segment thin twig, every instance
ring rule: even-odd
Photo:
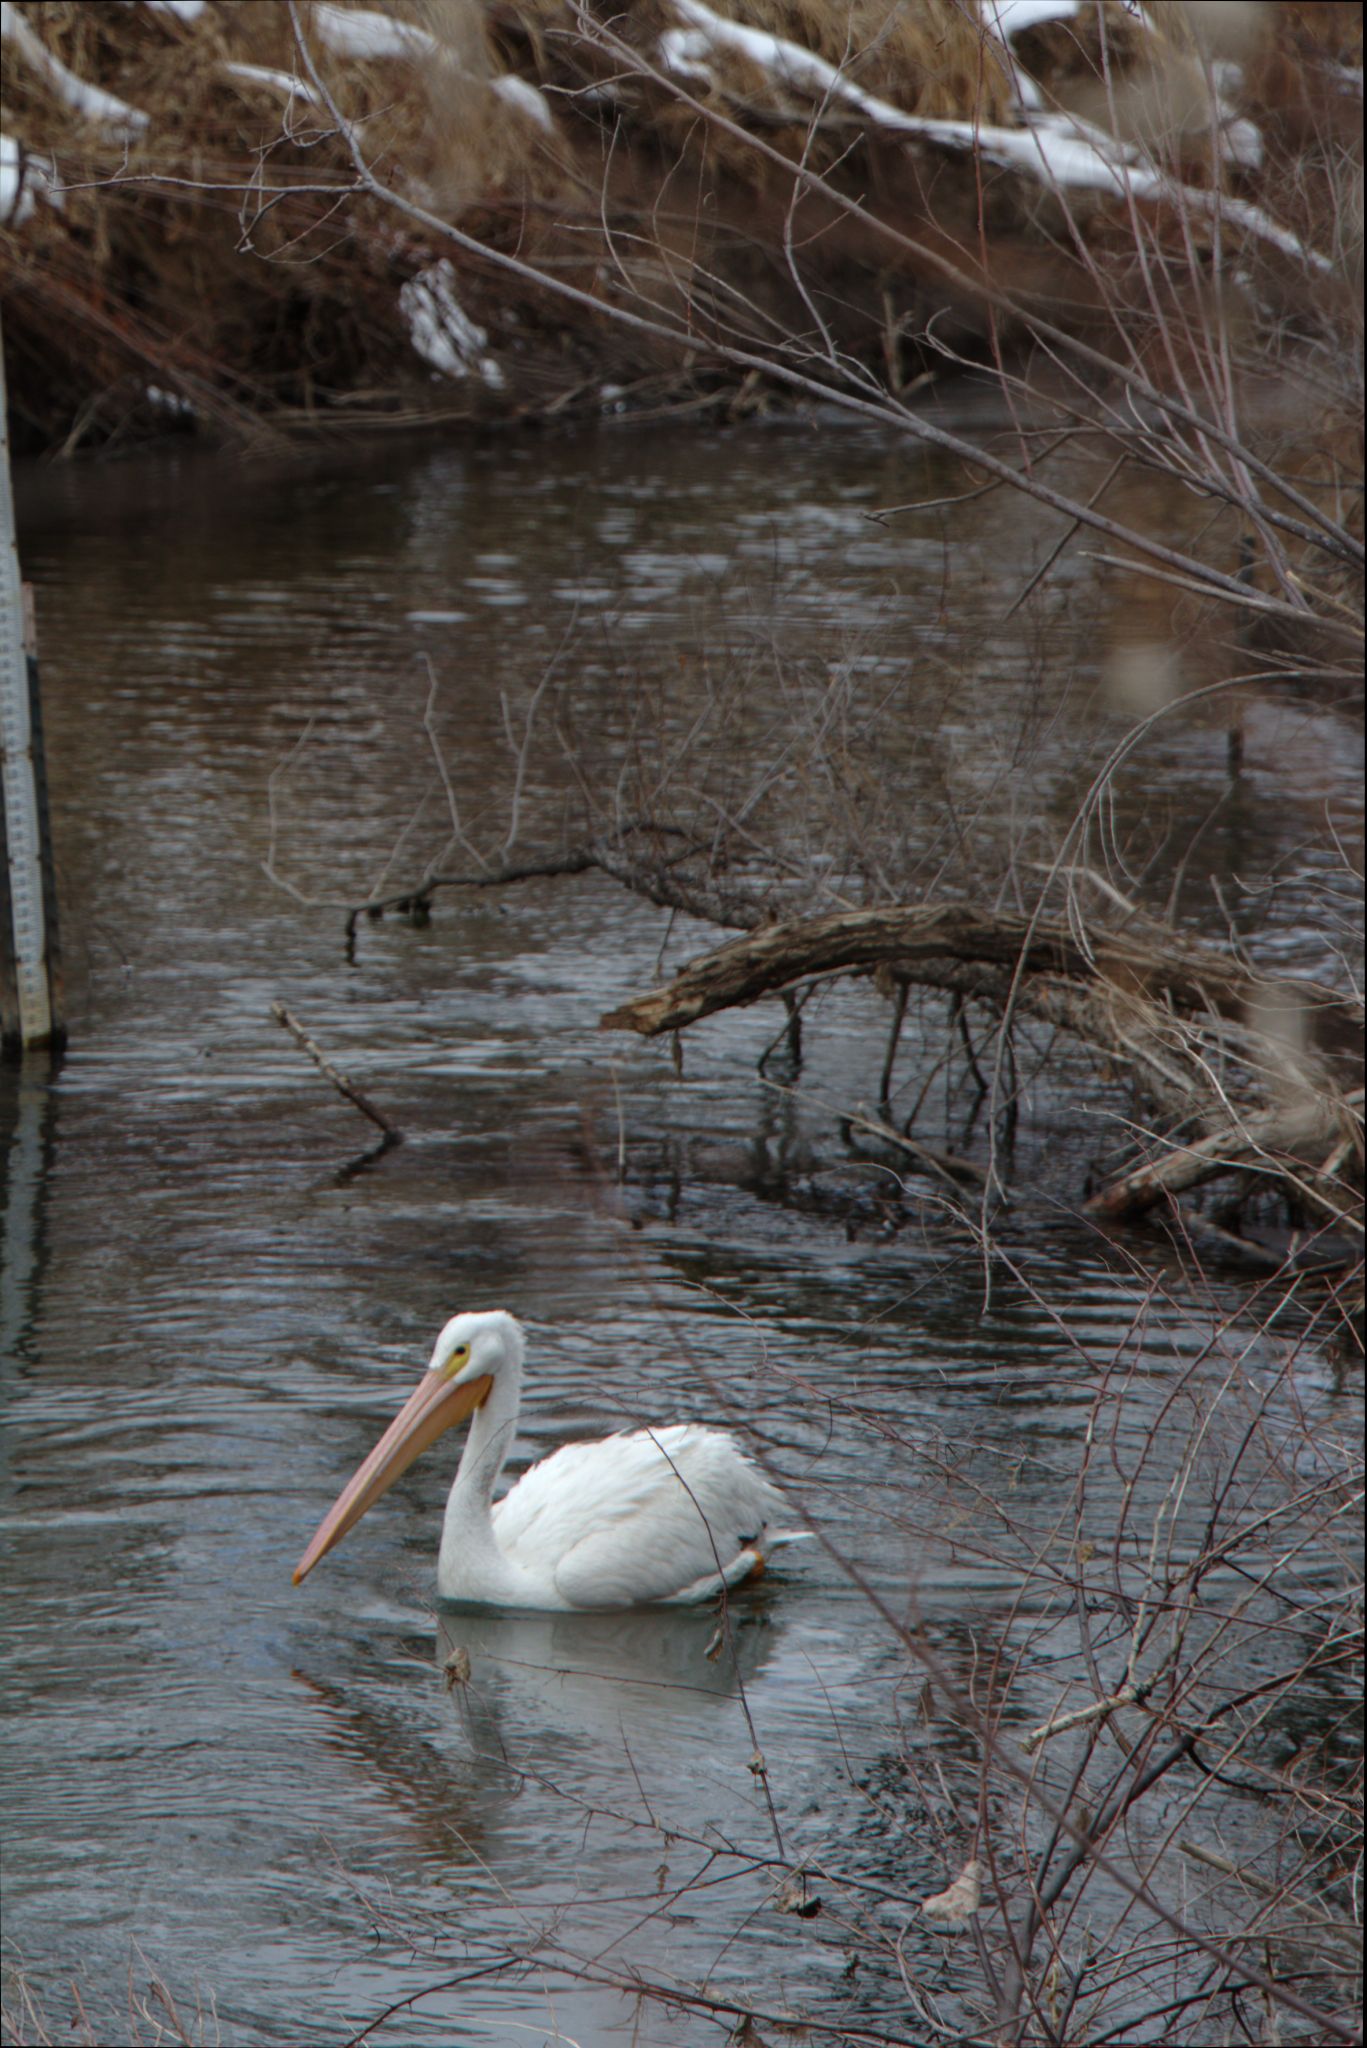
[[[401,1143],[404,1134],[356,1085],[343,1076],[304,1029],[297,1019],[283,1004],[277,1002],[272,1005],[272,1016],[310,1058],[340,1095],[347,1100],[383,1132],[390,1143]]]

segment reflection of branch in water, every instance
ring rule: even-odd
[[[386,1134],[375,1144],[353,1158],[337,1170],[333,1178],[334,1185],[341,1187],[369,1172],[401,1142],[401,1136]]]
[[[459,1862],[494,1840],[506,1811],[506,1789],[476,1767],[483,1759],[453,1757],[440,1742],[440,1723],[435,1713],[427,1724],[358,1699],[355,1692],[296,1668],[293,1674],[327,1709],[325,1740],[374,1779],[412,1826],[424,1854],[445,1865],[452,1860],[453,1841],[462,1851]],[[411,1696],[405,1695],[405,1707],[411,1707]]]

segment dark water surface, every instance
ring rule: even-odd
[[[613,434],[278,471],[171,457],[21,478],[23,568],[36,586],[73,1043],[59,1071],[5,1074],[4,1390],[6,1947],[63,2024],[73,1974],[93,2011],[117,2010],[133,1944],[183,1999],[214,2001],[227,2043],[337,2043],[404,1999],[377,2041],[708,2042],[715,2023],[542,1968],[479,1972],[547,1944],[592,1978],[632,1969],[779,2012],[853,2010],[915,2036],[893,1971],[849,1974],[854,1905],[808,1920],[772,1910],[773,1862],[818,1858],[863,1884],[857,1911],[894,1933],[954,1872],[963,1841],[931,1832],[904,1781],[909,1744],[955,1768],[963,1737],[919,1722],[896,1642],[828,1553],[814,1543],[737,1611],[735,1655],[710,1656],[715,1616],[443,1618],[432,1611],[437,1523],[454,1447],[429,1454],[299,1591],[288,1576],[321,1514],[420,1370],[436,1327],[459,1307],[507,1305],[531,1326],[530,1376],[517,1459],[628,1420],[746,1419],[844,1552],[900,1614],[913,1607],[951,1657],[998,1628],[1010,1575],[925,1538],[914,1446],[934,1447],[1046,1528],[1072,1484],[1096,1369],[1129,1348],[1127,1427],[1142,1432],[1212,1324],[1160,1304],[1076,1229],[1038,1225],[1025,1244],[1030,1290],[1001,1272],[984,1314],[982,1261],[928,1201],[924,1227],[879,1233],[765,1198],[768,1181],[830,1140],[833,1111],[872,1093],[887,1016],[871,990],[834,993],[814,1013],[798,1098],[765,1086],[754,1061],[783,1019],[766,1005],[692,1033],[681,1080],[666,1049],[599,1033],[598,1015],[657,978],[666,920],[597,878],[441,901],[430,928],[364,923],[349,961],[340,905],[406,873],[401,833],[431,833],[430,675],[465,824],[484,831],[506,762],[505,720],[564,641],[603,704],[605,760],[625,714],[621,668],[704,646],[909,664],[935,692],[942,772],[995,794],[1030,728],[1027,804],[1072,803],[1116,731],[1097,679],[1117,597],[1074,549],[1027,620],[995,624],[1057,536],[998,497],[884,528],[865,511],[968,487],[911,448],[852,434],[750,431],[705,438]],[[1246,706],[1247,781],[1212,825],[1208,859],[1257,889],[1275,875],[1286,958],[1322,967],[1336,937],[1296,913],[1325,860],[1321,822],[1358,817],[1354,735],[1332,709],[1268,698]],[[1222,712],[1159,739],[1132,783],[1132,806],[1199,822],[1222,791]],[[282,1000],[410,1135],[363,1172],[341,1172],[370,1136],[270,1020]],[[1041,1084],[1026,1145],[1079,1159],[1105,1136],[1077,1121]],[[1355,1427],[1331,1367],[1307,1349],[1298,1397],[1326,1433]],[[1045,1659],[1022,1675],[1021,1720],[1047,1715],[1056,1694]],[[437,1666],[453,1643],[470,1652],[472,1684],[447,1692]],[[940,1982],[944,1946],[912,1930],[926,1982]],[[676,923],[665,956],[677,962],[707,935]],[[750,1761],[765,1756],[775,1819]],[[971,678],[942,681],[967,648]]]

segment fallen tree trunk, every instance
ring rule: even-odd
[[[1088,1212],[1107,1221],[1132,1217],[1222,1174],[1258,1168],[1280,1179],[1299,1202],[1361,1233],[1360,1142],[1362,1090],[1355,1090],[1364,1038],[1362,1005],[1325,986],[1260,977],[1229,957],[1147,922],[1086,935],[1059,919],[984,912],[959,903],[843,911],[761,925],[691,962],[667,985],[632,999],[601,1019],[601,1026],[655,1036],[815,978],[883,972],[900,986],[917,985],[986,1003],[1001,1015],[1033,1018],[1076,1036],[1134,1075],[1148,1095],[1184,1127],[1181,1139],[1157,1137],[1153,1154],[1091,1199]]]
[[[1141,926],[1137,937],[1105,932],[1086,942],[1063,920],[977,910],[964,904],[879,907],[777,922],[746,933],[690,963],[666,986],[633,999],[601,1019],[602,1028],[627,1029],[649,1036],[685,1027],[719,1010],[747,1003],[816,976],[886,968],[912,981],[958,993],[1005,998],[1019,976],[1018,1001],[1030,1007],[1029,983],[1038,977],[1060,977],[1080,987],[1166,1005],[1175,1016],[1218,1016],[1244,1024],[1250,1016],[1293,1000],[1304,1012],[1312,1037],[1327,1052],[1361,1052],[1362,1007],[1329,988],[1305,982],[1277,983],[1253,975],[1233,961],[1160,928]]]

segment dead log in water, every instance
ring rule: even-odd
[[[1079,986],[1166,1001],[1177,1015],[1213,1014],[1240,1020],[1293,998],[1309,1017],[1315,1038],[1329,1051],[1361,1049],[1363,1022],[1362,1006],[1332,989],[1308,982],[1289,984],[1257,976],[1218,952],[1150,923],[1138,927],[1137,935],[1101,931],[1086,939],[1062,920],[949,905],[884,906],[774,922],[728,942],[691,963],[665,987],[633,999],[604,1017],[601,1026],[657,1035],[818,975],[888,968],[916,983],[958,991],[968,979],[969,992],[1007,991],[1011,977],[1021,974],[1023,992],[1036,977],[1063,978]]]
[[[943,904],[858,909],[772,923],[745,933],[691,962],[665,986],[633,998],[600,1020],[603,1027],[656,1036],[816,978],[873,973],[983,1003],[1002,1016],[1034,1018],[1082,1039],[1135,1081],[1183,1137],[1156,1136],[1149,1156],[1092,1198],[1089,1212],[1110,1220],[1133,1216],[1221,1174],[1252,1169],[1279,1177],[1304,1205],[1360,1232],[1361,1089],[1354,1090],[1363,1046],[1363,1007],[1331,987],[1260,976],[1218,950],[1151,922],[1129,919],[1125,929],[1087,933],[1062,920]]]
[[[1186,1144],[1167,1138],[1145,1162],[1111,1183],[1087,1203],[1087,1212],[1103,1219],[1120,1220],[1140,1215],[1162,1202],[1226,1173],[1251,1170],[1288,1180],[1305,1205],[1332,1222],[1361,1232],[1361,1197],[1341,1175],[1357,1145],[1363,1098],[1359,1089],[1339,1099],[1330,1094],[1306,1095],[1301,1100],[1245,1116],[1226,1115],[1220,1127]]]

